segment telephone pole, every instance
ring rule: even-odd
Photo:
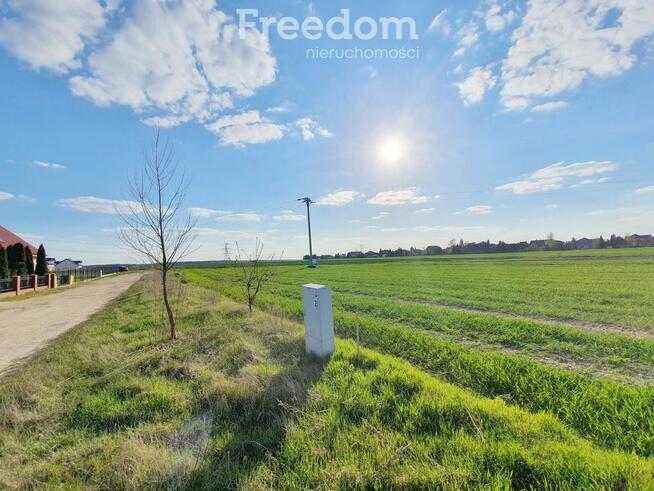
[[[308,227],[309,245],[309,268],[315,268],[315,265],[313,257],[312,244],[311,226],[310,213],[310,205],[314,203],[309,197],[305,197],[297,199],[297,201],[305,202],[307,210]]]

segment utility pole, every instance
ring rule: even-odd
[[[297,199],[297,201],[305,202],[307,210],[308,227],[309,243],[309,268],[315,268],[315,265],[313,257],[312,244],[311,226],[310,213],[310,205],[314,203],[309,197],[305,197]]]

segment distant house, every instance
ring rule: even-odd
[[[19,243],[23,245],[28,247],[32,254],[32,259],[35,266],[36,262],[37,248],[20,237],[7,229],[1,226],[0,227],[0,246],[6,248],[11,245]]]
[[[593,239],[583,238],[576,241],[575,245],[577,249],[591,249],[596,247],[599,243],[599,239]]]
[[[374,258],[379,257],[379,254],[376,252],[372,251],[368,251],[362,255],[364,256],[362,257],[369,258]]]
[[[49,273],[55,272],[56,262],[55,258],[47,257],[46,260],[46,268]]]
[[[532,240],[529,244],[528,250],[531,251],[561,250],[563,250],[565,245],[563,241],[557,240]]]
[[[438,255],[443,254],[443,249],[439,246],[432,245],[426,247],[425,251],[427,256]]]
[[[364,253],[360,251],[352,251],[347,253],[347,258],[362,258],[364,257]]]
[[[632,234],[634,235],[624,237],[625,239],[631,246],[638,247],[654,247],[654,237],[651,235],[644,235]]]
[[[546,247],[546,241],[544,240],[532,240],[529,245],[529,251],[545,251]]]
[[[73,260],[69,258],[64,259],[55,263],[55,271],[57,272],[81,269],[83,268],[82,261],[78,260]]]

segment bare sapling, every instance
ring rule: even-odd
[[[254,304],[257,296],[265,287],[270,280],[274,277],[276,272],[272,264],[276,259],[281,259],[282,253],[278,258],[274,254],[265,258],[263,257],[264,245],[262,241],[257,238],[255,244],[255,250],[251,253],[246,253],[242,250],[237,241],[236,246],[235,259],[237,263],[237,282],[247,300],[250,314],[252,313]]]
[[[159,130],[156,135],[149,149],[144,152],[142,166],[128,181],[129,200],[122,202],[117,210],[123,224],[119,233],[121,241],[127,246],[150,261],[161,276],[162,298],[165,308],[170,330],[170,339],[174,340],[178,336],[175,316],[171,303],[169,284],[170,273],[177,263],[191,252],[195,238],[194,232],[195,220],[187,213],[182,212],[188,186],[187,178],[174,158],[173,149],[168,141],[161,141]]]

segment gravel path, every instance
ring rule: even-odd
[[[31,354],[62,333],[82,322],[119,295],[140,278],[140,274],[123,274],[95,280],[71,289],[49,295],[6,302],[0,302],[0,373],[17,360]]]

